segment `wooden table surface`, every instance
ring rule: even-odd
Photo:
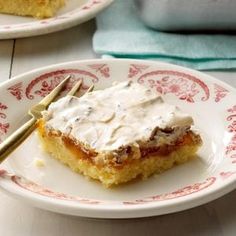
[[[34,208],[24,204],[0,192],[0,236],[53,236],[98,235],[104,236],[111,235],[115,236],[138,235],[188,235],[227,236],[236,235],[236,190],[223,197],[210,203],[185,211],[173,214],[149,218],[124,220],[94,220],[57,214]],[[92,50],[92,36],[95,30],[95,24],[93,20],[89,22],[71,29],[48,35],[30,38],[13,40],[0,41],[0,83],[12,77],[36,68],[57,63],[75,60],[86,59],[98,57]],[[225,71],[218,72],[214,71],[208,73],[236,87],[236,71],[227,72]]]

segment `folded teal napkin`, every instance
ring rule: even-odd
[[[93,46],[96,53],[104,55],[109,55],[113,57],[126,58],[146,59],[163,61],[181,65],[201,70],[218,69],[229,69],[236,68],[236,35],[212,34],[187,34],[167,33],[156,31],[146,27],[139,18],[133,2],[132,0],[116,0],[110,7],[97,17],[97,30],[95,33],[93,40]]]

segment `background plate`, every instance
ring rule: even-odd
[[[6,39],[32,36],[45,34],[62,30],[76,25],[84,22],[94,17],[99,12],[109,5],[113,0],[67,0],[65,7],[60,9],[55,17],[44,19],[38,20],[31,17],[26,17],[16,16],[5,14],[0,14],[0,39]]]

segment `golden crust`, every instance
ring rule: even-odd
[[[0,12],[3,13],[16,15],[25,16],[32,16],[38,18],[46,18],[54,16],[58,9],[65,5],[65,0],[0,0]]]

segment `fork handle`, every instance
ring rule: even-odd
[[[37,120],[36,118],[32,117],[31,119],[24,124],[8,137],[0,144],[0,164],[6,159],[8,155],[12,153],[25,139],[30,135],[35,128]]]

